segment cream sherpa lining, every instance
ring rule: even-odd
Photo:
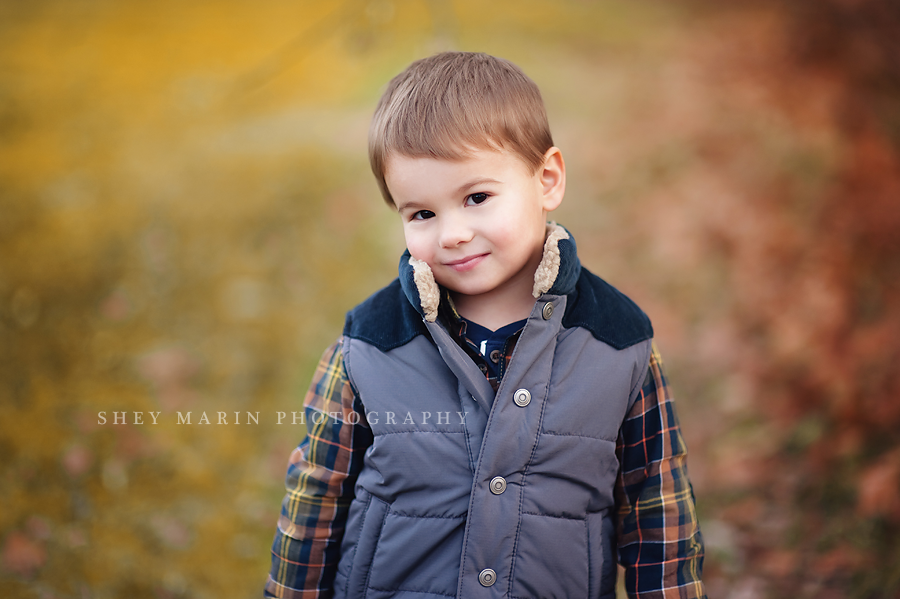
[[[533,297],[536,299],[551,289],[558,275],[560,263],[560,251],[557,243],[563,239],[569,239],[569,234],[565,229],[554,222],[550,222],[546,228],[547,232],[542,259],[534,275]]]
[[[551,289],[558,275],[560,263],[560,254],[558,242],[563,239],[569,239],[569,233],[562,227],[551,221],[546,227],[546,236],[542,259],[534,275],[533,295],[536,299]],[[415,282],[426,321],[432,322],[436,321],[440,299],[440,291],[429,266],[423,261],[410,257],[409,263],[413,268]]]
[[[414,281],[418,290],[421,304],[424,314],[425,320],[429,322],[434,322],[437,318],[440,295],[439,287],[435,281],[432,271],[426,262],[410,257],[409,264],[413,267],[414,273]]]

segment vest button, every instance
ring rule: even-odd
[[[496,581],[496,572],[488,567],[480,572],[479,577],[479,581],[481,585],[485,587],[489,587],[493,585]]]
[[[528,390],[523,388],[516,391],[513,398],[516,405],[520,407],[524,407],[530,404],[531,399],[531,395]]]
[[[489,486],[492,493],[496,495],[500,495],[506,490],[507,484],[506,480],[502,477],[498,476],[492,479]]]
[[[552,303],[548,302],[544,304],[542,311],[542,316],[544,320],[549,320],[552,316],[554,309]]]

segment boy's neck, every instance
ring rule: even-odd
[[[451,291],[450,295],[453,300],[456,311],[463,317],[493,331],[497,330],[505,325],[525,319],[529,316],[534,306],[535,300],[532,293],[534,279],[532,270],[530,276],[511,281],[486,293],[475,295],[465,295]]]
[[[523,303],[516,305],[511,303],[504,307],[496,307],[492,304],[477,303],[469,306],[467,299],[461,302],[457,300],[454,301],[458,313],[468,320],[475,322],[492,331],[496,331],[506,325],[527,318],[530,314],[534,304],[534,298],[529,298],[530,302],[527,306]]]

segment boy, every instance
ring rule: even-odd
[[[563,200],[566,171],[560,150],[554,147],[538,87],[510,62],[482,54],[453,52],[418,60],[391,81],[376,110],[370,131],[370,161],[384,197],[400,214],[407,244],[397,280],[348,313],[343,335],[323,356],[306,399],[308,437],[292,454],[266,595],[291,598],[615,597],[616,559],[625,567],[627,593],[640,597],[705,597],[701,575],[703,548],[685,464],[685,449],[646,315],[626,297],[581,266],[570,233],[545,219]]]

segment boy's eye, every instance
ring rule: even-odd
[[[488,199],[488,195],[485,193],[478,192],[480,193],[475,193],[468,196],[466,201],[467,205],[476,205],[480,204]]]
[[[425,220],[433,217],[436,215],[431,211],[426,210],[422,210],[413,214],[412,220]]]

